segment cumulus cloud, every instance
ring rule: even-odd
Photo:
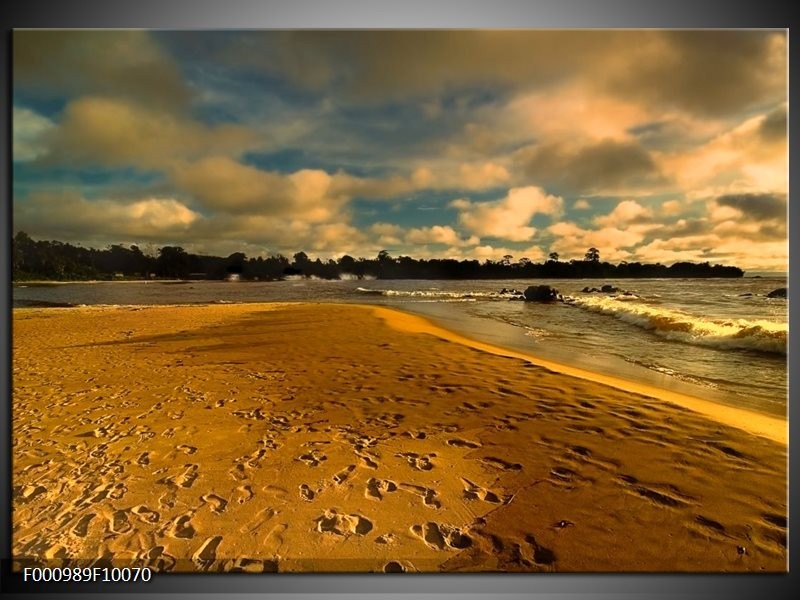
[[[169,112],[106,97],[82,97],[72,102],[66,107],[60,127],[53,133],[47,159],[52,162],[69,164],[82,163],[110,166],[136,166],[142,168],[161,169],[174,160],[201,156],[210,152],[237,155],[258,144],[253,133],[241,126],[224,124],[215,126],[209,126]]]
[[[419,227],[409,229],[405,234],[404,239],[407,244],[443,244],[458,247],[478,244],[480,240],[476,236],[472,236],[466,239],[462,239],[456,231],[450,226],[435,225],[428,227]]]
[[[190,94],[177,65],[147,31],[125,30],[16,30],[13,36],[13,61],[15,86],[24,86],[28,93],[46,97],[61,97],[65,94],[96,95],[119,98],[161,108],[176,109],[187,105]]]
[[[55,128],[55,124],[49,119],[27,108],[14,106],[12,119],[13,139],[12,157],[15,162],[25,162],[37,159],[47,153],[47,138]]]
[[[736,209],[749,219],[757,220],[759,221],[777,219],[785,219],[787,215],[787,209],[786,196],[782,194],[736,194],[722,196],[716,199],[716,203],[720,206],[729,207]]]
[[[530,186],[521,188],[512,188],[505,197],[499,200],[486,202],[472,202],[466,199],[456,199],[449,205],[459,211],[458,221],[467,230],[480,237],[494,237],[516,242],[530,240],[537,230],[529,224],[536,213],[556,217],[562,212],[563,199],[550,195],[540,188]]]
[[[630,226],[624,229],[613,227],[603,227],[599,229],[585,229],[574,223],[565,221],[548,226],[547,231],[555,237],[555,241],[550,245],[562,256],[582,259],[587,249],[593,247],[600,250],[601,260],[627,260],[630,249],[639,244],[646,238],[647,226]]]
[[[573,193],[621,193],[630,188],[659,185],[664,181],[655,162],[646,150],[634,143],[604,140],[599,142],[577,147],[565,142],[552,142],[533,145],[520,150],[515,155],[515,159],[526,175],[549,189],[554,188]]]
[[[573,205],[573,209],[576,210],[586,210],[590,208],[590,206],[589,202],[585,199],[577,199]]]
[[[188,192],[206,208],[221,212],[269,215],[295,216],[309,222],[325,222],[334,217],[350,198],[334,189],[334,177],[321,170],[304,169],[288,175],[261,170],[226,157],[209,157],[193,163],[180,163],[173,166],[171,174],[178,187]]]
[[[607,71],[605,77],[598,79],[603,85],[619,94],[668,108],[672,107],[698,114],[711,115],[734,112],[783,95],[786,87],[786,33],[777,31],[738,30],[693,31],[692,30],[654,32],[649,36],[641,36],[635,52],[613,58],[619,68]]]
[[[765,141],[760,129],[769,117],[762,114],[734,124],[704,143],[678,152],[664,154],[659,161],[661,169],[682,189],[687,190],[687,196],[698,199],[730,193],[744,192],[767,189],[783,192],[787,190],[787,149],[785,141]]]
[[[623,227],[632,223],[644,223],[649,222],[652,215],[652,211],[644,207],[634,200],[624,200],[618,204],[609,215],[595,217],[594,222],[599,225],[607,227]]]
[[[204,218],[175,198],[145,198],[132,201],[123,201],[111,198],[88,200],[75,191],[68,191],[60,194],[48,193],[35,194],[26,200],[17,202],[15,206],[15,226],[33,235],[54,236],[60,239],[90,239],[99,235],[107,238],[136,239],[161,239],[183,235]]]

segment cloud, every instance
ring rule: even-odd
[[[66,94],[95,95],[119,98],[161,109],[176,109],[187,105],[190,95],[177,65],[159,46],[148,32],[132,30],[16,30],[13,35],[13,59],[15,88],[24,87],[29,94],[47,97],[61,97]]]
[[[563,199],[550,195],[540,188],[530,186],[521,188],[512,188],[505,197],[499,200],[486,202],[471,202],[465,199],[454,200],[449,205],[459,211],[458,221],[467,230],[480,237],[494,237],[516,242],[529,240],[537,231],[529,224],[536,213],[556,217],[562,212]]]
[[[653,186],[665,182],[655,162],[646,150],[634,143],[605,140],[591,145],[575,147],[563,142],[550,142],[527,147],[517,152],[515,158],[526,176],[549,189],[556,188],[567,192],[600,194],[619,193],[633,187]]]
[[[630,250],[646,238],[647,226],[631,226],[621,229],[614,227],[603,227],[599,229],[585,229],[572,222],[559,222],[547,228],[548,233],[552,234],[556,239],[550,246],[564,258],[569,257],[582,259],[587,249],[593,247],[600,249],[601,260],[613,261],[618,260],[627,260]]]
[[[50,193],[33,194],[30,198],[15,203],[15,226],[31,235],[54,236],[59,239],[91,239],[100,236],[104,238],[156,240],[183,235],[202,220],[202,216],[174,198],[145,198],[132,201],[122,201],[110,198],[94,200],[88,200],[75,191],[69,191],[60,194]]]
[[[739,194],[735,195],[728,195],[722,196],[716,199],[717,205],[737,209],[748,219],[760,221],[776,219],[786,219],[787,215],[787,209],[786,196],[782,194]]]
[[[108,166],[136,166],[141,168],[162,169],[172,160],[202,156],[209,152],[237,155],[258,144],[254,135],[244,127],[233,125],[208,126],[157,108],[150,108],[115,99],[99,97],[83,97],[72,102],[66,107],[62,123],[52,134],[47,161],[59,164],[90,164]]]
[[[475,235],[467,239],[462,239],[456,231],[450,226],[435,225],[428,227],[411,228],[405,233],[404,240],[407,244],[441,244],[459,247],[478,244],[480,240]]]
[[[759,129],[759,133],[764,140],[768,143],[773,142],[785,144],[788,122],[786,104],[779,107],[765,116],[760,125]]]
[[[634,200],[624,200],[618,204],[609,215],[595,217],[594,222],[599,225],[606,227],[623,227],[632,223],[649,223],[652,216],[652,211],[644,207]]]
[[[255,34],[237,36],[221,54],[230,66],[263,71],[283,78],[295,85],[315,92],[337,90],[350,101],[373,102],[435,96],[454,91],[490,86],[499,91],[550,87],[578,81],[590,94],[603,93],[702,114],[730,112],[747,108],[783,92],[786,72],[786,33],[778,31],[637,30],[619,31],[497,30],[401,31],[304,31],[282,32],[268,36]]]
[[[34,160],[46,154],[47,150],[46,139],[55,128],[55,124],[49,119],[27,108],[14,106],[12,119],[13,133],[13,147],[12,154],[14,162],[25,162]]]
[[[682,202],[678,200],[669,200],[662,203],[660,207],[660,211],[662,215],[669,216],[673,216],[679,214],[683,210],[684,206]]]
[[[590,206],[589,202],[585,199],[577,199],[573,205],[573,209],[576,210],[586,210],[590,208]]]
[[[699,199],[731,193],[737,193],[768,189],[783,192],[787,189],[787,149],[785,141],[765,140],[762,134],[762,126],[769,119],[769,115],[761,114],[736,123],[706,142],[683,150],[662,155],[659,160],[659,164],[664,173],[681,189],[686,190],[687,196]]]
[[[445,190],[449,189],[470,190],[484,190],[498,187],[508,182],[510,178],[510,174],[506,167],[493,161],[475,162],[425,161],[425,164],[414,169],[406,184],[408,191],[424,189],[430,189]]]
[[[785,95],[786,85],[786,33],[777,31],[739,30],[677,30],[656,32],[649,36],[639,36],[635,52],[613,58],[617,68],[607,70],[599,81],[604,88],[623,96],[667,108],[675,108],[699,115],[730,114]]]
[[[205,158],[196,162],[175,164],[171,170],[171,175],[178,187],[189,193],[206,208],[214,211],[238,214],[252,214],[296,217],[308,222],[326,222],[337,216],[339,211],[350,199],[346,193],[335,190],[334,177],[321,170],[304,169],[288,175],[264,171],[226,157],[217,156]]]

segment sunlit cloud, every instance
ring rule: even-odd
[[[21,108],[14,106],[13,111],[13,138],[12,157],[15,162],[22,162],[31,161],[41,157],[47,153],[47,138],[55,128],[53,121],[27,108]]]
[[[505,197],[499,200],[484,202],[472,202],[463,198],[452,201],[449,205],[459,211],[459,223],[468,231],[480,237],[495,237],[517,242],[531,240],[537,229],[529,224],[536,213],[554,217],[560,214],[563,202],[561,198],[547,194],[539,187],[512,188]]]
[[[12,132],[14,226],[36,236],[70,242],[179,244],[198,253],[247,251],[250,256],[305,251],[313,257],[372,256],[384,248],[398,255],[503,261],[504,256],[542,260],[557,251],[563,260],[581,259],[589,247],[599,248],[602,261],[727,261],[746,268],[785,269],[788,260],[787,33],[779,30],[471,31],[276,31],[208,32],[84,31],[15,31]]]

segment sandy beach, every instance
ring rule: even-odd
[[[473,571],[658,572],[785,571],[787,567],[787,444],[785,423],[640,386],[623,389],[609,376],[547,363],[450,334],[415,316],[380,307],[308,303],[20,309],[13,310],[12,549],[15,559],[98,561],[176,571]]]

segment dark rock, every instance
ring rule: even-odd
[[[615,293],[619,291],[619,289],[611,285],[606,284],[602,286],[600,291],[604,293]]]
[[[590,288],[587,286],[582,289],[582,292],[587,293],[589,293],[590,292]]]
[[[753,294],[748,292],[749,293],[743,293],[738,295],[738,297],[749,297],[753,296]]]
[[[553,302],[562,298],[561,297],[557,290],[547,285],[541,285],[537,286],[529,286],[524,293],[524,301],[543,302]]]
[[[767,298],[787,298],[787,288],[779,288],[774,290],[767,294]]]

